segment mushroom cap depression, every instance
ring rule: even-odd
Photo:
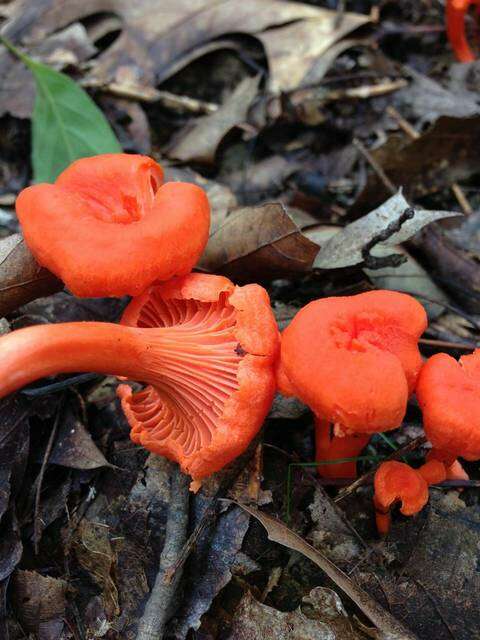
[[[416,392],[419,404],[422,410],[425,432],[434,448],[454,458],[462,457],[468,460],[480,460],[480,350],[475,350],[472,354],[462,356],[458,361],[444,353],[434,355],[425,363],[420,375]]]
[[[413,515],[418,512],[427,504],[429,495],[427,480],[415,469],[404,463],[395,461],[388,461],[381,464],[376,473],[374,478],[375,500],[376,507],[382,510],[387,511],[395,502],[400,501],[401,505],[400,512],[405,515]]]
[[[85,297],[138,295],[151,284],[189,273],[200,257],[208,238],[210,215],[208,200],[203,190],[196,185],[177,182],[162,184],[163,174],[161,167],[152,159],[144,156],[124,154],[106,154],[78,160],[61,173],[54,184],[39,184],[24,189],[17,198],[16,209],[26,243],[39,263],[57,275],[75,295]]]
[[[134,394],[128,385],[120,385],[119,392],[123,409],[131,426],[131,439],[153,452],[178,462],[184,471],[197,480],[210,475],[242,453],[259,430],[270,408],[275,390],[275,363],[278,353],[279,335],[266,290],[255,284],[237,287],[224,277],[198,274],[191,274],[150,288],[141,296],[133,300],[124,313],[122,324],[142,328],[148,333],[154,328],[165,328],[162,348],[157,349],[153,343],[145,357],[148,362],[147,388]],[[158,371],[154,371],[158,360]]]
[[[410,295],[389,291],[372,291],[354,296],[319,299],[309,304],[299,311],[282,335],[280,364],[278,374],[279,389],[287,395],[295,395],[309,406],[316,415],[338,425],[347,433],[374,433],[398,427],[404,417],[408,397],[414,390],[422,362],[418,347],[418,340],[428,324],[424,308]]]

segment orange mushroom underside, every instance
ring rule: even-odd
[[[131,429],[132,440],[153,452],[179,462],[185,472],[198,480],[218,470],[243,452],[258,431],[270,407],[275,389],[274,367],[279,343],[278,331],[266,291],[258,285],[236,287],[225,277],[191,274],[151,288],[127,306],[121,325],[102,323],[73,323],[35,326],[13,332],[0,339],[0,397],[38,378],[60,372],[94,371],[146,383],[146,387],[135,394],[127,383],[120,385],[118,392]]]

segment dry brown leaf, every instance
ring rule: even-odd
[[[35,633],[38,638],[59,638],[64,625],[63,619],[65,615],[67,583],[63,580],[41,575],[34,571],[26,571],[18,570],[13,574],[12,585],[12,600],[16,614],[24,630]]]
[[[415,636],[402,625],[375,600],[358,586],[342,571],[327,558],[308,543],[300,536],[280,521],[252,507],[239,503],[235,503],[260,522],[266,530],[269,540],[276,542],[307,557],[319,567],[359,608],[370,620],[382,635],[377,637],[392,640],[415,640]]]
[[[304,597],[302,605],[294,611],[284,612],[258,602],[248,590],[245,594],[235,612],[233,624],[228,639],[233,640],[276,640],[280,639],[299,640],[354,640],[366,637],[362,634],[355,631],[340,600],[337,595],[329,589],[318,587],[311,591],[309,595]]]
[[[307,239],[291,219],[281,204],[273,203],[257,207],[242,208],[231,213],[222,224],[211,236],[205,252],[200,262],[200,267],[208,271],[219,272],[238,281],[265,280],[294,273],[308,272],[318,251],[318,245]]]
[[[374,158],[394,185],[399,187],[403,185],[407,199],[413,201],[442,189],[456,181],[461,181],[480,171],[480,156],[478,152],[480,145],[480,115],[468,118],[448,117],[440,117],[431,128],[417,139],[412,141],[401,142],[397,136],[390,138],[383,147],[371,152]],[[357,215],[378,205],[390,195],[382,181],[375,175],[371,175],[365,187],[352,207],[352,211]]]
[[[114,579],[117,560],[116,554],[112,548],[109,537],[109,527],[100,523],[95,523],[83,518],[80,522],[75,534],[74,547],[78,562],[84,570],[88,572],[94,581],[102,590],[102,597],[108,617],[120,614],[117,586]]]
[[[26,246],[21,234],[14,234],[0,241],[0,316],[4,316],[24,304],[38,297],[45,296],[63,289],[63,283],[52,274],[37,263]]]
[[[86,0],[80,3],[57,0],[44,0],[32,3],[28,0],[17,0],[12,7],[10,20],[6,22],[1,32],[18,44],[30,47],[44,40],[56,31],[94,14],[113,11],[121,18],[123,29],[117,40],[97,58],[94,67],[85,80],[87,85],[105,87],[141,95],[151,95],[157,86],[206,51],[224,47],[219,38],[233,34],[247,34],[257,37],[265,48],[270,73],[269,88],[276,92],[293,89],[311,80],[314,67],[320,56],[332,45],[346,35],[369,21],[368,16],[345,12],[339,25],[337,12],[300,3],[275,0],[250,0],[246,3],[235,0],[162,0],[160,6],[158,0]],[[21,64],[13,63],[9,55],[2,51],[0,55],[0,113],[7,111],[15,115],[31,108],[31,97],[24,93],[28,78],[24,77],[21,84],[15,82],[16,75],[20,73]],[[106,32],[118,30],[118,22],[105,23]],[[7,94],[4,89],[7,76],[10,80]],[[95,23],[90,30],[94,38]]]
[[[260,76],[244,78],[220,108],[213,114],[199,119],[188,125],[177,134],[168,152],[169,157],[184,161],[194,161],[204,163],[214,163],[217,149],[224,136],[233,128],[246,120],[248,110],[257,94]]]

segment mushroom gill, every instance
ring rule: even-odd
[[[149,370],[148,381],[151,385],[131,397],[129,407],[136,424],[131,432],[134,440],[136,432],[147,430],[150,438],[160,441],[173,438],[181,447],[185,457],[210,444],[217,422],[222,416],[226,401],[238,388],[237,372],[239,364],[245,354],[234,333],[236,324],[235,309],[228,302],[227,295],[223,292],[217,301],[205,302],[192,299],[164,299],[154,289],[139,313],[137,327],[148,329],[148,345],[144,352],[144,367]]]

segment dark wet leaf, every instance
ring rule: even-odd
[[[305,237],[289,216],[282,204],[267,204],[259,207],[249,207],[232,212],[211,236],[203,257],[200,262],[201,267],[209,271],[222,273],[237,280],[248,281],[263,280],[295,273],[309,272],[318,249],[317,245]]]
[[[367,568],[359,577],[361,584],[390,608],[392,612],[413,629],[421,640],[453,640],[470,640],[478,635],[478,621],[480,614],[480,602],[476,595],[480,589],[478,532],[480,525],[480,510],[478,506],[467,506],[454,491],[444,495],[435,491],[431,491],[429,508],[415,520],[410,518],[405,522],[396,521],[388,539],[388,551],[391,555],[392,567],[386,575],[384,568],[374,573]]]
[[[20,533],[17,519],[12,506],[2,518],[0,525],[0,582],[9,577],[21,559],[23,548],[20,537]]]
[[[49,463],[77,469],[94,469],[107,466],[112,466],[105,458],[92,439],[84,424],[77,418],[71,409],[65,411],[65,415],[59,427],[59,431],[49,458]]]
[[[407,199],[414,201],[428,194],[437,192],[456,181],[460,181],[480,171],[480,158],[477,152],[480,144],[480,115],[468,118],[460,118],[445,116],[438,119],[435,124],[416,140],[397,141],[393,147],[389,140],[384,147],[371,153],[392,183],[398,187],[404,187]],[[371,175],[365,187],[352,207],[352,211],[357,215],[359,211],[365,211],[379,205],[389,194],[381,180],[375,175]]]
[[[248,110],[256,96],[261,76],[256,77],[246,77],[225,101],[215,113],[195,121],[177,134],[168,153],[169,157],[184,161],[193,161],[210,164],[214,162],[218,146],[226,134],[234,127],[246,121]]]
[[[64,624],[67,584],[64,580],[42,575],[34,571],[25,571],[17,570],[11,580],[12,596],[12,602],[18,619],[25,630],[36,634],[39,640],[55,640],[60,637]]]
[[[344,573],[339,569],[326,557],[309,544],[300,536],[289,528],[282,522],[252,507],[237,503],[248,513],[257,519],[266,530],[269,539],[290,549],[298,552],[308,558],[324,571],[328,576],[345,594],[349,596],[384,636],[394,640],[415,640],[414,635],[410,632],[391,615],[375,600],[359,587]]]
[[[213,536],[203,540],[192,555],[187,571],[186,582],[189,586],[184,596],[182,606],[172,626],[172,636],[179,640],[185,638],[190,629],[196,630],[200,627],[202,615],[209,610],[214,599],[221,590],[232,578],[232,566],[240,549],[249,524],[249,517],[241,509],[235,508],[230,510],[219,518]]]

